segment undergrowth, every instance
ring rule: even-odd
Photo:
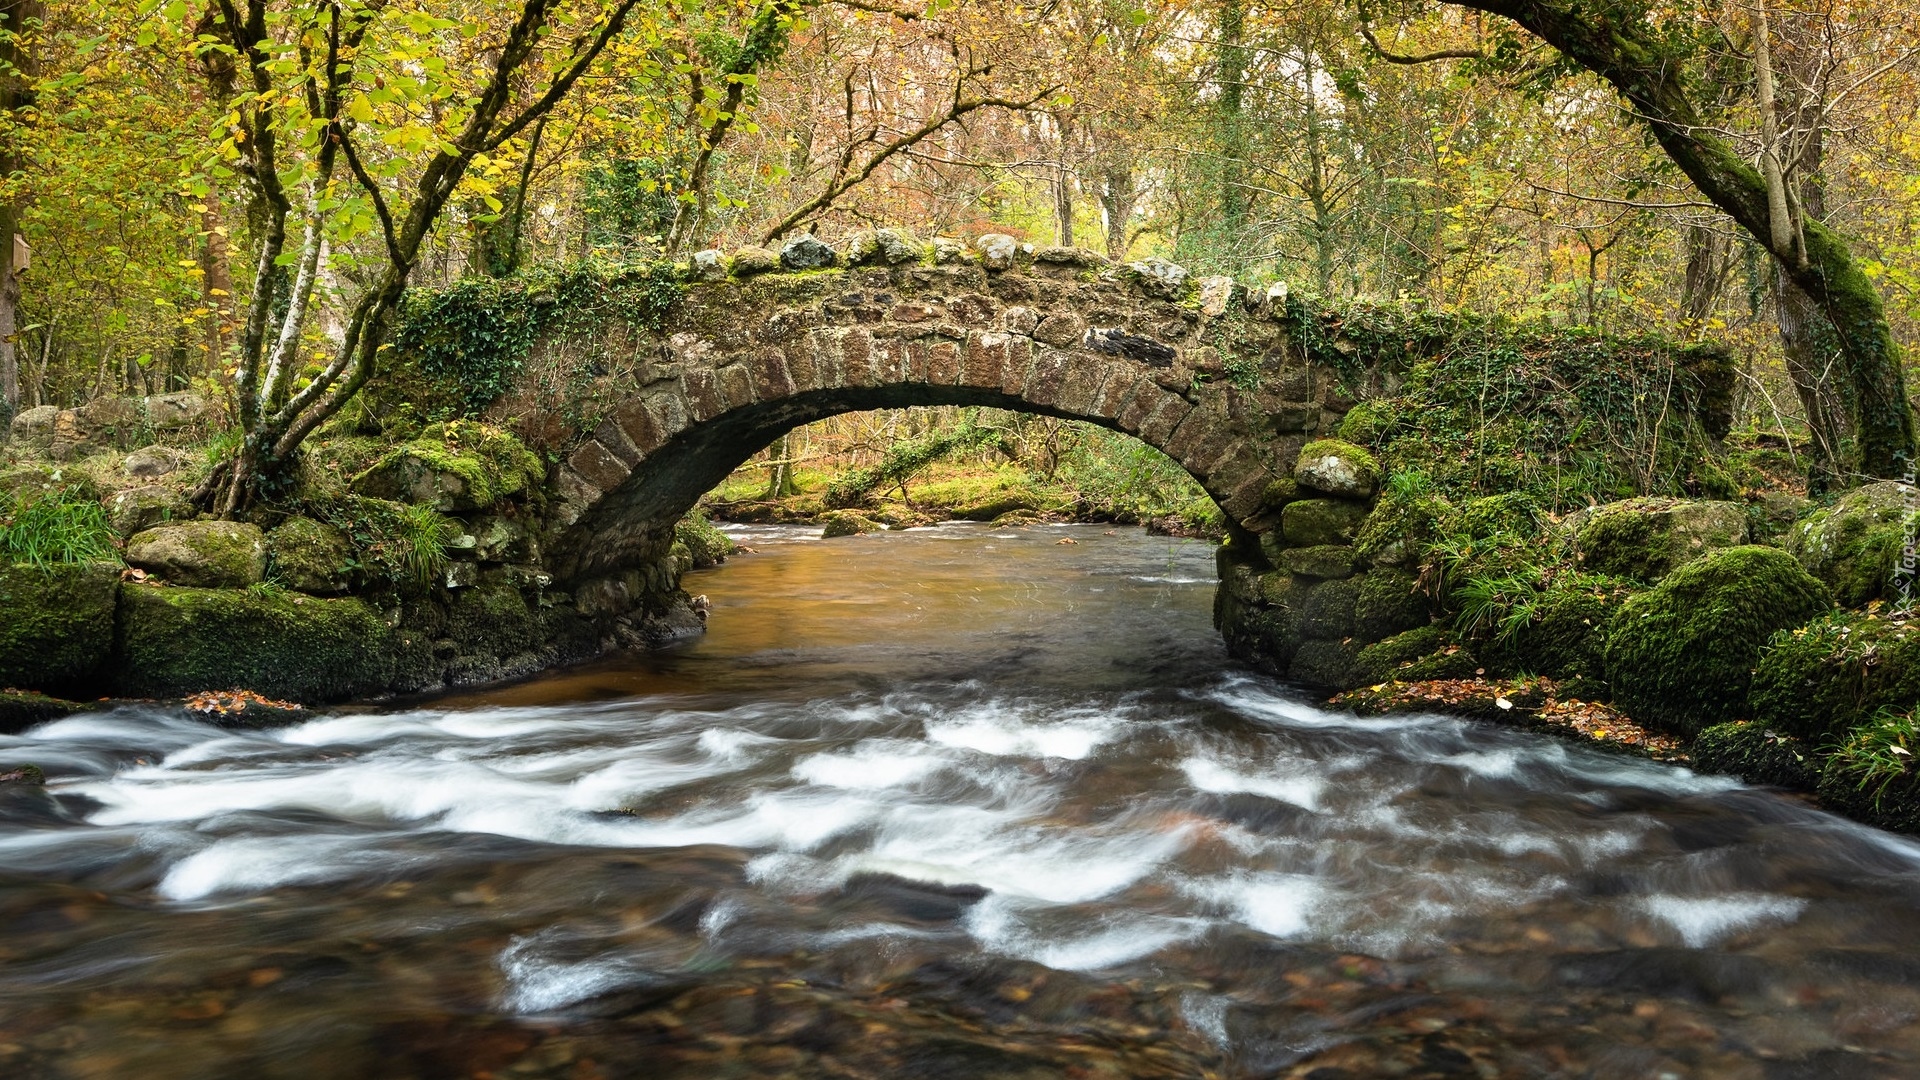
[[[23,490],[0,493],[0,557],[9,562],[42,566],[118,560],[119,556],[104,510],[98,501],[68,486],[46,490]]]

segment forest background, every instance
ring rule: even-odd
[[[431,286],[581,260],[617,263],[885,225],[962,237],[1002,231],[1036,244],[1084,245],[1119,261],[1156,255],[1256,285],[1278,280],[1334,303],[1369,297],[1511,320],[1727,341],[1739,357],[1739,426],[1790,440],[1815,473],[1848,480],[1846,391],[1830,327],[1762,244],[1695,188],[1615,89],[1508,20],[1458,5],[1312,0],[932,0],[655,0],[609,4],[443,0],[270,3],[3,0],[0,48],[0,237],[0,353],[6,410],[193,388],[243,410],[249,327],[264,313],[288,328],[286,397],[329,377],[356,308],[391,261],[395,196],[456,150],[464,161],[408,259],[407,285]],[[1701,124],[1761,173],[1791,219],[1831,228],[1878,292],[1910,386],[1920,314],[1920,3],[1746,0],[1718,5],[1595,4],[1594,18],[1627,18],[1683,48]],[[919,410],[835,418],[775,445],[755,466],[775,495],[801,474],[870,466],[903,441],[990,423],[1010,438],[953,442],[977,461],[1045,472],[1104,469],[1166,480],[1170,469],[1116,437],[1047,420]],[[253,180],[262,103],[275,96],[294,239],[262,269],[258,256],[274,217]],[[450,145],[450,126],[497,84],[507,112],[548,104],[480,151]],[[502,71],[503,30],[534,7],[550,10],[524,63]],[[359,29],[338,84],[319,94],[315,55],[337,28]],[[292,319],[260,285],[311,273],[312,316]],[[227,28],[257,8],[277,50],[248,57]],[[333,134],[350,129],[360,150],[346,165],[317,167]]]

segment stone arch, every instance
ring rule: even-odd
[[[1273,432],[1271,403],[1259,408],[1221,374],[1229,349],[1275,368],[1287,363],[1276,323],[1225,280],[1214,303],[1081,251],[1040,258],[994,273],[973,262],[764,275],[745,282],[729,278],[697,286],[673,312],[639,372],[604,423],[558,469],[553,488],[562,500],[548,558],[563,581],[590,578],[654,559],[670,527],[727,474],[789,429],[838,413],[922,405],[980,405],[1083,421],[1126,433],[1164,452],[1192,475],[1235,523],[1249,523],[1284,457],[1297,451],[1301,436]],[[1303,388],[1316,381],[1301,371]]]

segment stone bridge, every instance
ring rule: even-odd
[[[1005,236],[919,246],[885,231],[856,238],[841,252],[805,236],[780,251],[701,252],[692,263],[698,280],[668,312],[657,335],[610,327],[600,337],[538,343],[533,356],[565,350],[575,364],[610,356],[631,357],[619,386],[602,387],[598,396],[617,403],[591,436],[568,452],[552,486],[560,501],[547,555],[562,580],[593,578],[659,557],[661,539],[705,492],[787,430],[842,412],[927,405],[987,406],[1089,422],[1132,435],[1180,463],[1240,526],[1258,531],[1262,494],[1275,477],[1287,474],[1305,438],[1333,427],[1351,403],[1333,369],[1308,363],[1288,343],[1285,287],[1251,292],[1226,278],[1191,280],[1185,270],[1159,259],[1119,266],[1088,250],[1019,246]]]

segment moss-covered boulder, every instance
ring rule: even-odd
[[[333,526],[296,515],[267,533],[270,577],[286,587],[314,595],[335,595],[346,592],[352,583],[355,556],[345,534]]]
[[[68,691],[94,696],[111,651],[120,568],[109,564],[87,565],[59,564],[48,566],[0,565],[0,686],[61,692]]]
[[[1859,607],[1876,598],[1894,598],[1900,590],[1895,571],[1901,570],[1908,539],[1920,532],[1920,488],[1892,480],[1867,485],[1848,493],[1829,509],[1815,512],[1788,533],[1787,547],[1809,572],[1826,583],[1843,606]],[[1905,574],[1914,597],[1920,600],[1920,580]]]
[[[1291,502],[1283,508],[1281,518],[1281,536],[1284,547],[1303,547],[1352,544],[1369,512],[1367,505],[1350,501],[1330,498],[1317,498]]]
[[[1830,592],[1783,550],[1745,545],[1715,552],[1678,568],[1654,588],[1629,599],[1613,622],[1604,656],[1617,705],[1641,725],[1688,736],[1710,725],[1744,717],[1753,668],[1774,633],[1804,624],[1826,613],[1832,605]]]
[[[1295,466],[1293,476],[1297,483],[1310,490],[1342,498],[1363,499],[1371,497],[1378,486],[1380,475],[1379,463],[1369,451],[1352,443],[1334,439],[1323,439],[1308,443],[1302,450]]]
[[[1703,772],[1733,775],[1749,783],[1811,791],[1817,785],[1820,763],[1807,745],[1762,723],[1736,721],[1705,728],[1688,747],[1695,769]]]
[[[828,513],[822,519],[823,525],[822,538],[833,538],[865,534],[883,530],[884,526],[867,516],[856,511],[845,510]]]
[[[1512,631],[1485,643],[1479,651],[1497,675],[1527,674],[1548,677],[1564,684],[1569,693],[1581,697],[1603,694],[1607,685],[1605,656],[1608,638],[1615,621],[1633,591],[1625,580],[1581,573],[1556,580],[1531,600],[1528,619]]]
[[[1585,571],[1649,582],[1656,582],[1678,567],[1709,552],[1742,545],[1748,542],[1749,528],[1747,510],[1737,503],[1649,497],[1616,502],[1586,510],[1568,523],[1573,532],[1576,556]]]
[[[37,766],[30,764],[0,764],[0,785],[10,785],[20,787],[39,787],[45,784],[44,772]]]
[[[353,480],[352,489],[359,495],[431,507],[445,514],[489,509],[511,498],[530,496],[538,492],[546,472],[539,459],[507,431],[473,421],[430,425],[417,438],[389,452]]]
[[[1426,626],[1430,620],[1430,607],[1427,596],[1419,590],[1416,577],[1406,571],[1390,568],[1374,568],[1361,577],[1354,610],[1354,635],[1363,641],[1374,642],[1410,630]]]
[[[693,568],[707,568],[725,561],[736,549],[734,542],[710,522],[704,514],[696,512],[682,519],[675,527],[676,541],[685,545]]]
[[[1294,574],[1316,579],[1340,579],[1352,576],[1355,569],[1355,555],[1352,547],[1347,545],[1321,545],[1312,547],[1286,549],[1278,552],[1278,564],[1280,568]]]
[[[128,586],[122,590],[114,655],[116,690],[128,696],[181,696],[209,690],[247,689],[276,700],[315,703],[368,695],[387,688],[391,630],[368,604],[356,598],[320,599],[265,587],[241,590]]]
[[[1838,612],[1777,635],[1758,660],[1749,697],[1754,719],[1821,746],[1847,734],[1884,709],[1908,711],[1920,704],[1920,619],[1891,618],[1876,614]]]
[[[268,557],[264,534],[256,525],[225,521],[194,521],[158,526],[136,534],[128,540],[125,555],[128,564],[178,585],[212,588],[243,588],[263,581]]]
[[[1390,680],[1417,681],[1440,679],[1471,679],[1480,666],[1473,653],[1458,641],[1452,632],[1441,626],[1427,625],[1408,630],[1363,648],[1358,655],[1360,680],[1353,686],[1372,685]]]

